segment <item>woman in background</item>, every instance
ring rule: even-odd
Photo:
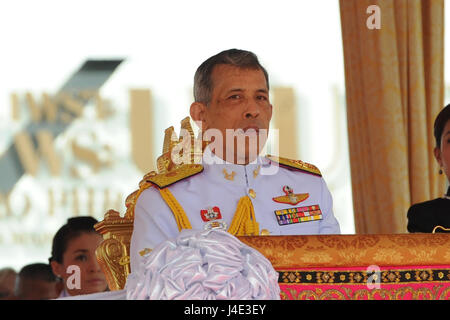
[[[52,251],[52,255],[49,260],[53,271],[55,275],[63,280],[64,288],[61,293],[60,297],[64,297],[84,294],[88,294],[106,291],[108,289],[106,279],[96,259],[95,251],[98,246],[103,240],[102,236],[95,231],[94,226],[98,221],[91,217],[77,217],[68,219],[67,223],[58,230],[53,239]]]
[[[440,198],[416,204],[410,207],[407,214],[408,222],[407,228],[409,232],[420,232],[424,233],[439,232],[450,232],[450,186],[446,194]],[[435,157],[440,166],[440,174],[444,173],[450,182],[450,103],[438,114],[434,124],[434,134],[436,142],[436,146],[434,152]]]

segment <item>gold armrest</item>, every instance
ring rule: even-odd
[[[96,250],[97,259],[106,277],[110,290],[120,290],[124,288],[127,278],[130,273],[130,254],[129,250],[131,237],[133,229],[133,219],[126,216],[121,218],[120,215],[116,210],[109,210],[105,215],[105,219],[94,226],[97,231],[105,238]]]

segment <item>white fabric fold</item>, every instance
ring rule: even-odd
[[[127,299],[152,300],[170,300],[175,299],[188,300],[210,300],[214,299],[249,300],[280,300],[280,291],[278,283],[278,274],[273,268],[269,260],[256,250],[246,245],[229,233],[218,229],[206,231],[184,230],[175,239],[171,239],[162,243],[150,253],[142,257],[140,268],[128,277],[126,288]]]

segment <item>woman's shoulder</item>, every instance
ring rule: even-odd
[[[450,200],[442,198],[439,198],[415,204],[410,207],[407,214],[408,222],[407,228],[409,232],[432,232],[432,231],[436,225],[446,224],[450,217]]]
[[[415,204],[410,207],[408,211],[408,214],[420,214],[434,212],[439,212],[446,209],[447,211],[445,212],[450,212],[450,201],[449,199],[441,198],[437,198],[435,199]]]

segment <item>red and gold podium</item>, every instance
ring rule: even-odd
[[[450,300],[450,234],[433,234],[354,235],[262,236],[238,237],[241,241],[257,250],[270,260],[274,268],[279,274],[279,283],[281,290],[281,298],[286,300],[309,299],[321,300],[328,299],[346,300],[351,299],[384,299],[407,300],[423,299],[432,300]],[[129,261],[129,247],[133,226],[132,216],[126,215],[121,218],[118,212],[112,210],[105,214],[105,219],[97,224],[96,228],[105,239],[97,250],[97,257],[106,277],[111,290],[119,290],[123,288],[130,270]]]
[[[258,250],[270,260],[273,266],[279,273],[279,281],[282,299],[291,300],[305,299],[322,300],[328,299],[349,300],[417,300],[450,300],[450,234],[396,234],[394,235],[331,235],[238,237],[241,241]]]

